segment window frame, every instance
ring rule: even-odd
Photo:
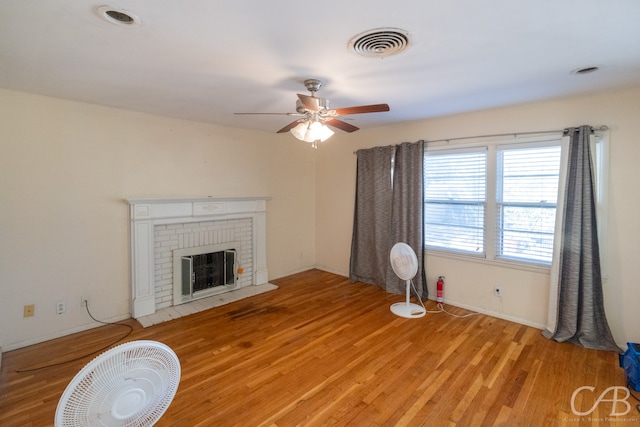
[[[477,153],[483,153],[485,160],[484,165],[485,169],[484,174],[485,179],[484,184],[484,198],[482,201],[469,199],[468,201],[438,199],[430,203],[441,204],[449,204],[463,206],[480,207],[483,213],[482,230],[483,234],[482,241],[482,252],[476,252],[469,250],[444,248],[436,246],[430,246],[426,244],[426,233],[425,236],[425,249],[437,251],[450,252],[465,256],[485,258],[487,249],[486,244],[487,242],[484,234],[486,234],[486,214],[488,202],[488,190],[487,186],[488,178],[487,179],[488,168],[487,164],[488,160],[488,151],[486,146],[480,145],[472,147],[450,147],[438,150],[429,150],[425,149],[425,160],[427,156],[427,152],[437,152],[441,155],[447,155],[454,154],[461,155]],[[427,201],[426,190],[423,203],[426,207]],[[424,222],[426,223],[426,212]],[[425,183],[423,174],[423,184]],[[426,232],[426,224],[425,226],[425,234]]]
[[[476,149],[480,147],[486,147],[487,156],[486,167],[486,198],[484,223],[484,254],[474,254],[465,252],[427,246],[425,241],[425,250],[427,254],[482,263],[488,263],[513,268],[537,271],[549,271],[550,263],[539,262],[499,256],[498,245],[498,227],[497,172],[497,155],[498,147],[508,147],[519,148],[554,145],[562,147],[562,132],[525,137],[499,137],[488,139],[480,139],[476,141],[459,143],[452,143],[448,141],[433,143],[425,143],[425,156],[432,151],[467,149]],[[560,169],[560,174],[566,166],[561,162]]]
[[[562,162],[562,138],[547,141],[512,144],[496,144],[496,180],[495,184],[496,194],[495,200],[496,212],[495,220],[496,222],[496,233],[494,237],[495,249],[495,259],[513,262],[521,262],[529,264],[536,264],[551,265],[551,253],[548,262],[542,261],[537,261],[533,258],[510,256],[504,254],[504,243],[503,239],[505,234],[503,211],[504,207],[527,207],[532,208],[541,207],[546,209],[553,208],[556,213],[558,199],[557,192],[560,188],[556,188],[556,200],[552,203],[534,202],[504,202],[504,194],[500,180],[501,176],[500,172],[502,164],[500,164],[499,160],[501,152],[506,152],[512,150],[535,148],[556,147],[558,148],[559,165],[557,183],[559,185],[563,167]],[[552,235],[552,240],[555,236],[555,223]]]

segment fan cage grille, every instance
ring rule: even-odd
[[[113,348],[94,359],[81,370],[68,385],[60,400],[56,413],[55,426],[65,427],[95,425],[112,426],[151,426],[163,415],[173,399],[177,390],[180,377],[180,366],[177,356],[167,345],[153,341],[133,341]],[[129,417],[114,417],[112,408],[119,396],[131,389],[143,391],[146,399]]]
[[[390,260],[393,271],[401,280],[410,280],[417,274],[418,268],[418,260],[414,250],[407,244],[402,242],[397,242],[392,248],[390,252]]]

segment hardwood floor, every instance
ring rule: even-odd
[[[631,409],[625,416],[610,416],[613,402],[602,401],[590,415],[578,416],[570,409],[573,391],[588,384],[596,389],[580,392],[575,400],[576,411],[588,411],[607,387],[625,385],[625,377],[615,353],[588,350],[569,344],[561,344],[545,339],[537,329],[482,315],[458,318],[442,313],[430,314],[421,319],[402,319],[389,312],[389,304],[403,300],[401,296],[387,294],[375,286],[349,282],[345,277],[314,270],[273,281],[281,289],[144,329],[132,320],[125,322],[135,329],[125,340],[156,339],[172,347],[181,361],[182,375],[177,395],[157,426],[319,426],[334,425],[367,426],[423,425],[434,426],[525,426],[640,425],[640,414],[632,397],[628,399]],[[0,379],[0,426],[52,426],[57,403],[69,380],[96,355],[53,367],[19,374],[17,370],[65,361],[99,349],[127,331],[122,326],[106,326],[4,354]],[[452,313],[465,314],[465,310],[447,307]],[[624,412],[624,403],[618,402],[617,412]]]

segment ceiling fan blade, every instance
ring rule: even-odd
[[[334,118],[330,118],[325,120],[324,119],[324,123],[331,126],[335,127],[347,132],[353,132],[358,130],[359,128],[343,121]]]
[[[278,133],[285,133],[289,131],[296,126],[297,126],[300,121],[301,120],[297,120],[287,125],[281,129],[276,132]]]
[[[343,108],[334,109],[337,115],[346,115],[366,113],[383,112],[390,111],[388,104],[372,104],[374,105],[369,105],[349,107]]]
[[[319,98],[301,94],[297,94],[298,97],[303,106],[308,110],[314,112],[318,112],[320,109]]]

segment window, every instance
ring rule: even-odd
[[[496,206],[497,218],[497,256],[527,261],[550,263],[552,255],[560,164],[560,145],[542,147],[516,148],[498,147]]]
[[[425,204],[425,243],[429,247],[452,250],[477,254],[484,254],[484,224],[486,201],[486,169],[487,153],[484,147],[479,149],[425,152],[424,182]]]
[[[560,166],[560,136],[509,145],[490,143],[458,149],[435,147],[425,150],[424,184],[425,194],[425,244],[428,249],[475,256],[493,260],[514,261],[541,264],[551,264]]]

